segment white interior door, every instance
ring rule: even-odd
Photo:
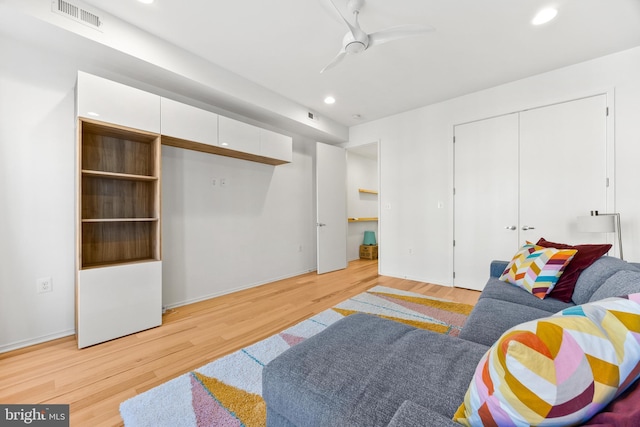
[[[346,268],[347,264],[347,219],[346,196],[346,149],[321,143],[316,143],[316,172],[317,218],[317,273],[321,274]]]
[[[454,206],[454,286],[482,290],[488,277],[490,261],[496,259],[511,259],[518,246],[518,114],[510,114],[457,126],[454,130],[455,136],[454,154],[455,158],[454,183],[455,187]]]
[[[601,241],[603,236],[577,232],[576,217],[589,214],[592,209],[607,213],[607,163],[606,94],[563,103],[530,110],[520,113],[520,153],[521,157],[520,176],[520,225],[521,239],[536,242],[541,236],[551,241],[574,244]]]

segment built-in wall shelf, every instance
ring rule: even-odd
[[[373,190],[360,188],[357,190],[361,193],[376,194],[377,196],[378,192],[379,191]]]
[[[348,222],[371,222],[378,221],[378,217],[350,217],[349,219],[348,217]]]

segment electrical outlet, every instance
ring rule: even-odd
[[[52,278],[50,277],[47,277],[43,278],[37,279],[37,292],[40,293],[45,293],[52,292]]]

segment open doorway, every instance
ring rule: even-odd
[[[347,207],[348,221],[347,244],[347,256],[349,261],[359,259],[362,255],[366,257],[371,256],[377,259],[378,255],[379,235],[379,142],[373,142],[368,144],[347,148]],[[361,246],[365,241],[365,232],[367,232],[367,246],[371,246],[372,233],[377,247],[364,247],[365,253],[361,254]]]

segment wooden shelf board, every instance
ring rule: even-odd
[[[352,218],[348,218],[348,222],[365,222],[378,221],[378,217],[350,217]]]
[[[155,176],[139,175],[120,173],[99,171],[83,169],[81,174],[84,176],[96,177],[107,178],[128,180],[147,181],[157,181],[158,177]]]
[[[379,191],[366,189],[360,188],[357,190],[361,193],[376,194],[378,194],[378,192]]]
[[[92,219],[82,219],[82,223],[94,223],[115,222],[155,222],[160,220],[157,218],[96,218]]]
[[[138,259],[131,259],[118,261],[114,261],[94,263],[84,264],[81,269],[85,270],[95,268],[100,268],[104,267],[117,266],[129,264],[135,264],[139,263],[159,261],[159,259],[153,258],[142,258]]]

